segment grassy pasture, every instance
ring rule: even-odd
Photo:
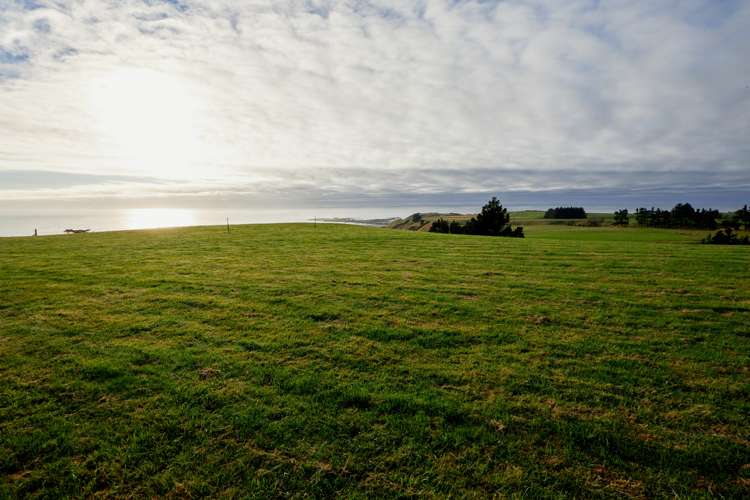
[[[750,496],[750,252],[747,248],[698,245],[702,232],[530,225],[525,239],[460,236],[336,225],[288,225],[195,228],[0,239],[0,497],[7,496],[316,496],[468,496],[571,497],[722,496],[740,498]]]

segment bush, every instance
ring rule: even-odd
[[[702,243],[707,244],[734,245],[750,245],[750,239],[747,235],[741,238],[735,233],[731,227],[726,227],[725,229],[717,231],[714,236],[708,235],[704,240],[703,238]]]

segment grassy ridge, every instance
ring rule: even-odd
[[[698,245],[690,232],[607,228],[529,227],[527,239],[472,237],[321,224],[239,226],[229,234],[219,227],[109,233],[0,240],[0,495],[248,495],[458,495],[591,496],[747,495],[750,490],[750,372],[750,252],[745,248]]]

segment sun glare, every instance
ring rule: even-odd
[[[205,149],[202,143],[200,130],[202,125],[201,104],[196,93],[191,91],[191,84],[180,77],[148,69],[130,69],[117,70],[93,80],[90,94],[92,110],[102,145],[108,157],[123,161],[129,170],[167,178],[190,179],[200,176],[199,166],[204,163]]]
[[[125,225],[126,229],[137,229],[156,228],[186,226],[195,225],[196,221],[194,211],[187,209],[178,209],[158,208],[144,209],[130,209],[124,211]]]

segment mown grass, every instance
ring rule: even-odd
[[[523,497],[700,496],[746,497],[750,492],[750,298],[748,248],[699,245],[692,233],[612,228],[529,227],[527,239],[460,236],[321,224],[243,226],[194,228],[0,240],[0,496],[331,496],[519,496]]]

